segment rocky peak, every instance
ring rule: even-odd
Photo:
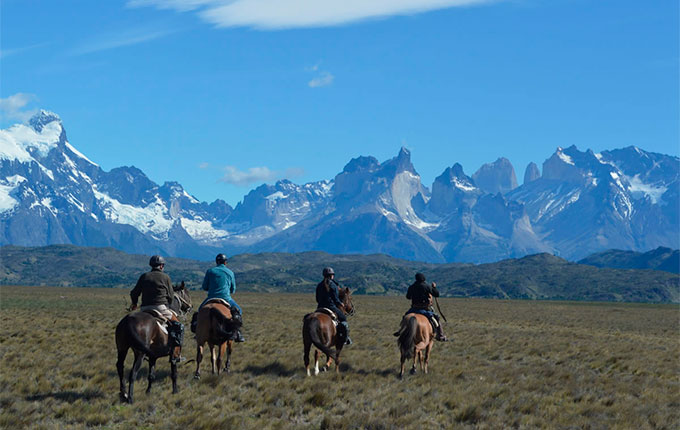
[[[530,162],[527,166],[525,171],[523,184],[526,184],[535,180],[541,177],[541,175],[538,167],[534,162]]]
[[[477,186],[486,192],[494,194],[499,193],[506,193],[518,187],[515,172],[511,162],[507,159],[502,157],[497,159],[494,163],[485,164],[476,172],[471,176]]]
[[[42,132],[43,128],[47,125],[53,122],[58,122],[61,126],[61,121],[60,117],[56,114],[52,112],[45,110],[40,110],[39,112],[29,119],[28,124],[29,126],[39,133]]]

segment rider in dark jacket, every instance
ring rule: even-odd
[[[336,314],[340,323],[339,325],[346,339],[345,343],[348,345],[353,344],[349,336],[349,326],[345,314],[338,308],[343,305],[338,296],[338,285],[334,278],[334,272],[332,268],[327,267],[323,269],[323,275],[324,279],[316,286],[316,299],[318,308],[328,308]]]
[[[165,265],[165,260],[162,256],[154,255],[150,259],[149,264],[152,270],[141,275],[130,294],[132,303],[131,310],[133,311],[137,309],[137,304],[140,294],[142,298],[140,311],[152,310],[160,313],[167,321],[168,334],[171,347],[181,347],[183,337],[184,327],[177,317],[175,313],[170,307],[173,301],[174,293],[170,277],[163,272]],[[178,351],[177,356],[173,355],[173,360],[180,360]]]
[[[412,300],[411,308],[405,313],[419,313],[426,316],[430,320],[436,331],[436,340],[442,341],[446,341],[447,339],[443,332],[443,329],[438,316],[434,311],[432,307],[432,298],[441,296],[434,283],[427,283],[425,276],[420,272],[415,275],[416,282],[409,286],[407,291],[406,298]]]

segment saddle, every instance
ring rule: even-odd
[[[321,308],[317,308],[315,312],[323,313],[329,315],[335,327],[336,326],[337,328],[338,322],[339,324],[338,318],[335,312],[328,308],[323,307]]]
[[[213,298],[208,300],[202,305],[206,305],[210,303],[214,303],[221,304],[225,306],[230,309],[231,309],[231,305],[225,300],[221,298]]]

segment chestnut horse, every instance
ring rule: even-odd
[[[179,357],[179,351],[172,351],[168,343],[168,334],[159,325],[156,318],[146,311],[138,311],[126,315],[117,325],[115,335],[118,357],[116,365],[120,382],[120,400],[124,402],[133,403],[133,386],[144,357],[148,357],[149,367],[147,393],[151,390],[152,383],[155,379],[155,365],[158,358],[170,355],[172,385],[173,393],[177,393],[177,363],[172,359],[172,355]],[[173,286],[174,297],[170,308],[179,315],[184,315],[192,308],[191,299],[185,287],[184,281],[179,286]],[[127,353],[131,347],[135,355],[134,363],[129,374],[129,389],[127,393],[124,378],[124,364]]]
[[[309,365],[310,363],[309,357],[310,349],[313,344],[316,348],[314,354],[315,363],[314,374],[318,376],[319,370],[318,364],[320,353],[323,352],[327,358],[326,363],[321,370],[325,371],[329,369],[332,361],[334,360],[336,364],[335,371],[339,374],[339,359],[340,353],[344,345],[344,339],[337,335],[337,330],[331,318],[328,314],[318,311],[305,315],[302,329],[304,348],[304,362],[308,377],[311,374]],[[342,303],[339,307],[346,315],[350,316],[354,314],[354,307],[351,298],[351,293],[348,287],[346,288],[339,288],[339,298]],[[335,350],[331,349],[334,345]]]
[[[200,379],[200,366],[203,356],[203,345],[207,342],[210,349],[212,370],[213,375],[217,372],[219,376],[221,369],[221,363],[226,351],[226,358],[224,371],[230,373],[230,362],[235,333],[242,325],[240,320],[233,319],[230,308],[224,304],[218,301],[212,301],[203,305],[198,312],[196,331],[196,335],[197,349],[195,379]],[[215,350],[217,346],[217,355]]]
[[[412,357],[413,363],[410,373],[415,375],[416,371],[416,360],[418,360],[422,371],[427,374],[430,353],[434,343],[434,335],[432,326],[426,316],[416,313],[409,313],[403,317],[401,323],[399,331],[398,344],[401,355],[401,366],[399,378],[402,378],[405,370],[405,361]]]

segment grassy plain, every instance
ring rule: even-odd
[[[142,369],[134,405],[119,404],[115,361],[114,328],[124,314],[125,290],[33,287],[0,287],[0,427],[9,429],[110,428],[168,429],[261,428],[351,428],[384,429],[420,428],[671,429],[680,425],[680,342],[678,305],[607,304],[466,299],[442,299],[441,306],[449,321],[445,329],[454,341],[434,345],[429,375],[418,374],[397,380],[399,354],[392,334],[409,303],[402,297],[354,296],[357,313],[350,320],[355,345],[343,350],[342,374],[327,373],[307,378],[302,365],[301,316],[314,309],[314,295],[239,293],[235,297],[244,309],[246,343],[235,345],[231,375],[212,376],[205,360],[201,381],[192,380],[194,362],[180,366],[179,393],[172,396],[167,360],[158,361],[158,379],[150,396],[145,394],[147,364]],[[195,358],[195,343],[190,334],[185,341],[184,355]],[[192,291],[194,303],[199,303],[204,294]],[[133,360],[129,354],[125,372]]]

